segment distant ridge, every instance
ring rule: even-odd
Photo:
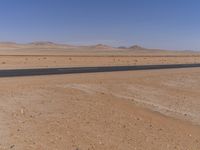
[[[120,49],[127,49],[127,47],[123,46],[120,46],[116,48]]]
[[[27,45],[25,46],[35,48],[48,49],[46,48],[51,49],[57,49],[55,48],[61,49],[59,48],[64,49],[75,48],[76,46],[65,44],[60,44],[52,42],[46,41],[35,41],[37,42],[33,42],[29,43],[23,45]]]
[[[116,48],[118,47],[113,47],[108,45],[102,44],[91,45],[85,46],[78,45],[80,46],[78,46],[66,44],[62,44],[56,43],[49,41],[36,41],[34,42],[33,42],[22,44],[17,43],[13,42],[0,42],[0,49],[1,47],[6,48],[19,48],[23,47],[28,48],[28,47],[39,48],[85,48],[99,50],[131,50],[138,51],[136,50],[144,51],[153,50],[151,49],[145,48],[141,46],[137,45],[132,45],[134,46],[128,47],[123,46]]]
[[[102,44],[96,44],[98,45],[90,46],[89,47],[97,49],[112,49],[114,48],[108,45]]]
[[[136,50],[148,50],[148,49],[138,45],[134,45],[130,47],[129,48],[129,49]]]
[[[117,48],[120,49],[128,50],[139,51],[145,51],[143,50],[147,51],[152,49],[145,48],[141,46],[137,45],[134,45],[129,47],[121,46]]]
[[[183,51],[179,51],[173,50],[175,51],[170,50],[154,49],[146,48],[139,45],[135,45],[128,47],[123,46],[117,47],[113,47],[108,45],[102,44],[90,45],[80,46],[82,45],[77,45],[61,44],[48,41],[37,41],[33,42],[22,44],[17,43],[13,42],[0,42],[0,50],[41,50],[57,50],[71,51],[71,50],[84,52],[85,51],[107,52],[110,51],[126,52],[143,53],[148,53],[165,52],[163,53],[170,52],[183,52],[188,53],[193,52],[195,51],[188,51],[181,50]]]
[[[0,42],[0,48],[3,49],[14,49],[21,48],[22,45],[20,44],[18,44],[14,42]]]
[[[32,42],[25,45],[29,45],[42,46],[66,46],[67,48],[67,46],[71,47],[74,45],[64,44],[56,43],[48,41],[34,41],[36,42]]]
[[[27,44],[34,45],[59,45],[53,42],[45,41],[35,41],[37,42],[32,42]]]

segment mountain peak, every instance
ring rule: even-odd
[[[147,49],[143,47],[138,45],[134,45],[130,47],[129,48],[129,49],[138,50],[143,50]]]

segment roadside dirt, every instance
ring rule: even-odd
[[[128,56],[128,55],[124,56],[116,55],[112,56],[106,55],[94,56],[86,55],[78,55],[72,54],[72,55],[48,56],[36,56],[38,55],[32,56],[29,55],[25,56],[21,55],[17,56],[15,55],[11,55],[7,56],[3,55],[0,56],[0,68],[3,69],[27,68],[31,68],[62,67],[66,67],[87,66],[106,66],[121,65],[119,66],[126,65],[141,65],[162,64],[171,64],[192,63],[200,63],[200,56],[198,55],[195,56],[191,55],[185,56],[185,55],[163,56],[150,56],[152,55],[142,56],[132,55]]]
[[[0,78],[0,89],[0,149],[33,150],[42,150],[46,149],[53,150],[67,150],[65,149],[75,150],[166,150],[178,149],[185,150],[191,149],[196,150],[200,149],[200,129],[199,122],[200,106],[199,99],[200,95],[199,91],[200,87],[200,69],[179,69],[148,71],[135,71],[112,73],[100,73],[52,76],[25,77],[15,78]]]

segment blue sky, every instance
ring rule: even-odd
[[[13,41],[21,43],[35,41],[50,41],[62,43],[77,44],[92,44],[101,43],[115,46],[119,46],[123,45],[127,46],[137,44],[146,47],[172,49],[183,49],[200,50],[200,0],[0,0],[0,41]]]

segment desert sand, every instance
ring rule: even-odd
[[[64,150],[68,149],[73,150],[170,150],[174,149],[187,150],[198,150],[200,147],[200,92],[200,69],[198,68],[177,69],[142,71],[133,71],[105,73],[76,74],[27,77],[0,78],[0,108],[0,134],[0,149],[32,150],[33,149],[42,150],[46,149],[55,150],[55,149]],[[100,45],[88,47],[77,47],[69,46],[69,49],[62,45],[56,46],[52,43],[45,44],[36,42],[28,45],[17,45],[14,43],[2,43],[5,45],[0,48],[0,65],[1,69],[20,68],[57,67],[86,66],[129,65],[154,64],[181,63],[200,63],[200,54],[193,52],[173,52],[169,51],[141,49],[135,46],[133,50],[111,48],[104,45]]]
[[[35,42],[28,44],[19,44],[8,42],[0,43],[0,68],[4,69],[23,68],[35,68],[58,67],[65,67],[88,66],[111,66],[115,65],[119,66],[128,65],[140,65],[163,64],[170,64],[193,63],[200,63],[200,53],[189,51],[177,51],[157,50],[143,48],[139,46],[133,46],[129,48],[115,48],[105,45],[100,44],[92,46],[81,46],[63,45],[59,45],[54,43],[48,42]]]

